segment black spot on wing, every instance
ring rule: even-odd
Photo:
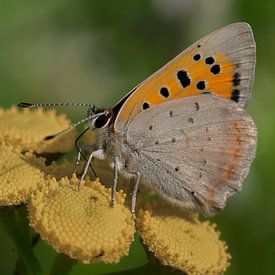
[[[169,91],[166,87],[162,87],[160,90],[160,93],[163,97],[167,97],[165,98],[169,97]]]
[[[210,70],[212,74],[216,75],[219,74],[221,69],[220,70],[220,65],[218,64],[216,64],[212,66]]]
[[[240,98],[240,90],[236,89],[234,89],[231,94],[231,100],[232,100],[238,103]]]
[[[179,80],[183,88],[185,88],[189,86],[191,82],[191,80],[188,75],[186,71],[182,70],[181,70],[177,72],[177,77]]]
[[[201,55],[199,54],[197,54],[193,56],[193,58],[195,61],[199,61],[201,59]]]
[[[204,90],[206,86],[205,83],[205,81],[199,81],[197,84],[197,88],[200,90]]]
[[[211,56],[210,56],[205,59],[205,63],[209,65],[214,64],[215,61],[213,57]]]
[[[149,108],[149,104],[146,102],[144,103],[143,104],[143,110],[145,110]]]
[[[196,111],[199,111],[200,107],[198,102],[195,102],[195,105]]]
[[[193,124],[194,122],[194,120],[191,116],[188,120],[189,123]]]
[[[241,80],[240,77],[240,73],[236,72],[233,77],[232,82],[234,87],[238,86],[239,85]]]

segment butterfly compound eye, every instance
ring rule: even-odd
[[[111,114],[109,113],[107,114],[103,114],[96,118],[94,125],[95,128],[105,128],[108,124],[110,120],[111,116]]]

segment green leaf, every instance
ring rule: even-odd
[[[0,221],[3,227],[7,234],[13,242],[18,252],[18,255],[22,260],[25,264],[27,269],[28,269],[30,274],[38,275],[43,273],[40,264],[35,255],[30,245],[27,240],[27,238],[18,223],[14,207],[6,207],[4,208],[0,208]]]

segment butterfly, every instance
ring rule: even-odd
[[[228,197],[239,191],[255,156],[257,133],[255,124],[245,109],[251,95],[255,67],[256,49],[251,27],[246,23],[241,22],[228,25],[209,34],[196,42],[181,53],[163,67],[137,86],[124,97],[112,108],[101,109],[93,105],[89,107],[87,116],[89,128],[93,130],[96,138],[95,143],[86,145],[91,151],[87,160],[80,182],[84,179],[91,161],[95,158],[108,160],[114,169],[111,204],[114,205],[116,188],[119,174],[135,179],[132,195],[132,212],[135,212],[136,199],[139,183],[143,184],[155,191],[163,198],[175,205],[208,215],[213,215],[223,209]]]

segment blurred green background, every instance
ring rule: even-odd
[[[275,274],[275,178],[273,169],[275,170],[275,52],[275,5],[274,0],[257,1],[251,0],[154,0],[109,1],[75,0],[44,1],[38,0],[14,1],[0,0],[0,106],[7,107],[22,101],[29,102],[62,102],[69,101],[94,103],[99,106],[111,106],[133,87],[172,58],[196,39],[224,25],[238,21],[247,21],[252,25],[257,45],[257,61],[256,76],[252,99],[248,110],[258,125],[259,137],[257,156],[242,192],[230,199],[224,212],[211,220],[217,223],[233,257],[231,266],[226,274]],[[130,255],[117,265],[88,265],[78,264],[74,266],[71,274],[101,274],[141,265],[147,262],[141,245],[137,242],[133,245]],[[0,274],[12,274],[16,257],[12,243],[0,227]],[[41,240],[35,250],[45,269],[49,268],[57,254]],[[81,119],[86,110],[65,109],[73,120]]]

